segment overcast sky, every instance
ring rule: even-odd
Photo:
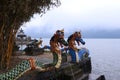
[[[57,8],[55,7],[48,11],[41,17],[38,14],[33,17],[29,22],[25,23],[22,27],[27,35],[34,36],[39,36],[44,37],[44,35],[50,35],[54,34],[54,32],[58,29],[63,29],[64,27],[65,33],[67,33],[77,31],[82,30],[80,31],[93,30],[116,30],[120,29],[120,0],[60,0],[62,5]]]

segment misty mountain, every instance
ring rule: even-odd
[[[120,38],[120,30],[90,30],[86,31],[82,31],[83,37],[88,38]]]
[[[82,36],[85,38],[120,38],[120,29],[116,30],[82,30]],[[32,31],[27,32],[27,36],[28,35],[34,38],[39,38],[40,37],[47,38],[51,38],[54,33],[55,32],[46,31],[48,30],[43,30],[42,32],[36,33],[36,31],[30,32]],[[65,32],[65,36],[66,38],[72,34],[74,32],[72,31],[68,31],[70,32]]]

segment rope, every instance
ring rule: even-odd
[[[75,78],[72,67],[70,63],[67,63],[70,65],[70,69],[72,73],[73,79],[74,80],[75,80]]]

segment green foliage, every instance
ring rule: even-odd
[[[30,18],[34,15],[32,14],[39,13],[41,15],[43,15],[46,11],[55,6],[56,6],[56,7],[60,5],[60,1],[58,0],[1,0],[0,3],[0,17],[4,16],[4,19],[7,19],[9,21],[12,19],[16,18],[16,23],[17,21],[18,26],[22,24],[24,22],[26,22],[30,20]],[[11,22],[6,22],[9,23]]]

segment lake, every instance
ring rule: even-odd
[[[102,74],[105,75],[106,79],[107,80],[119,80],[120,74],[120,39],[85,39],[86,43],[85,47],[86,47],[90,50],[90,54],[92,62],[92,74],[90,74],[90,80],[95,80],[95,78]]]

